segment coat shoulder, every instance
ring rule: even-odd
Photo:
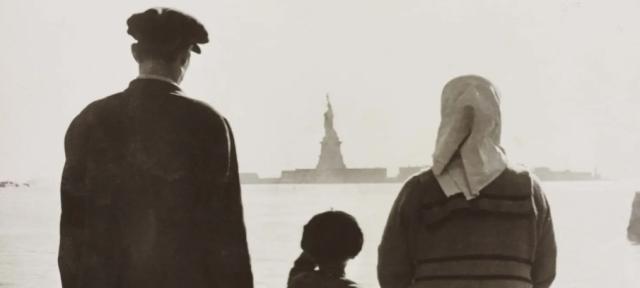
[[[70,128],[84,126],[97,121],[104,113],[108,113],[109,110],[112,110],[123,94],[122,92],[114,94],[99,99],[94,101],[89,104],[79,113],[75,116],[71,123]]]
[[[188,113],[195,113],[201,117],[208,122],[211,121],[220,124],[227,122],[226,117],[211,105],[205,102],[200,100],[194,99],[183,94],[180,94],[178,98],[186,108],[185,110],[190,112]]]

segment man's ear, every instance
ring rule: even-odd
[[[141,61],[141,59],[139,51],[138,43],[133,43],[131,46],[131,52],[133,56],[133,57],[136,61],[136,62],[140,63]]]
[[[183,67],[188,66],[190,59],[191,54],[190,49],[186,49],[181,52],[178,59],[180,66]]]

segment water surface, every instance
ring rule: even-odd
[[[353,214],[359,221],[365,236],[365,245],[360,255],[348,265],[347,276],[367,287],[377,287],[375,271],[377,253],[376,249],[391,205],[402,184],[337,184],[330,185],[243,185],[243,198],[248,236],[256,287],[261,288],[285,287],[288,270],[300,251],[299,242],[303,225],[314,214],[330,209],[343,210]],[[615,287],[623,288],[640,287],[640,246],[633,246],[626,239],[626,232],[634,189],[638,187],[628,183],[604,182],[545,182],[543,186],[548,195],[554,219],[559,252],[558,259],[558,277],[553,287],[569,288],[573,287],[588,288]],[[60,287],[56,260],[57,256],[59,209],[59,193],[56,185],[40,184],[30,188],[0,188],[0,287]]]

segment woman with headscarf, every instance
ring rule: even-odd
[[[548,288],[555,277],[556,247],[549,206],[537,180],[527,171],[509,164],[500,142],[501,126],[500,99],[494,86],[484,78],[477,76],[463,76],[454,79],[445,85],[442,96],[441,120],[431,169],[415,176],[406,182],[392,207],[379,249],[378,277],[381,288],[429,287],[484,288]]]

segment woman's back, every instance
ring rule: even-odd
[[[555,277],[555,258],[556,250],[551,219],[547,202],[537,182],[528,172],[508,167],[501,175],[483,189],[478,197],[468,201],[461,193],[447,198],[431,170],[415,176],[405,184],[392,209],[379,250],[379,278],[381,287],[546,287]]]

